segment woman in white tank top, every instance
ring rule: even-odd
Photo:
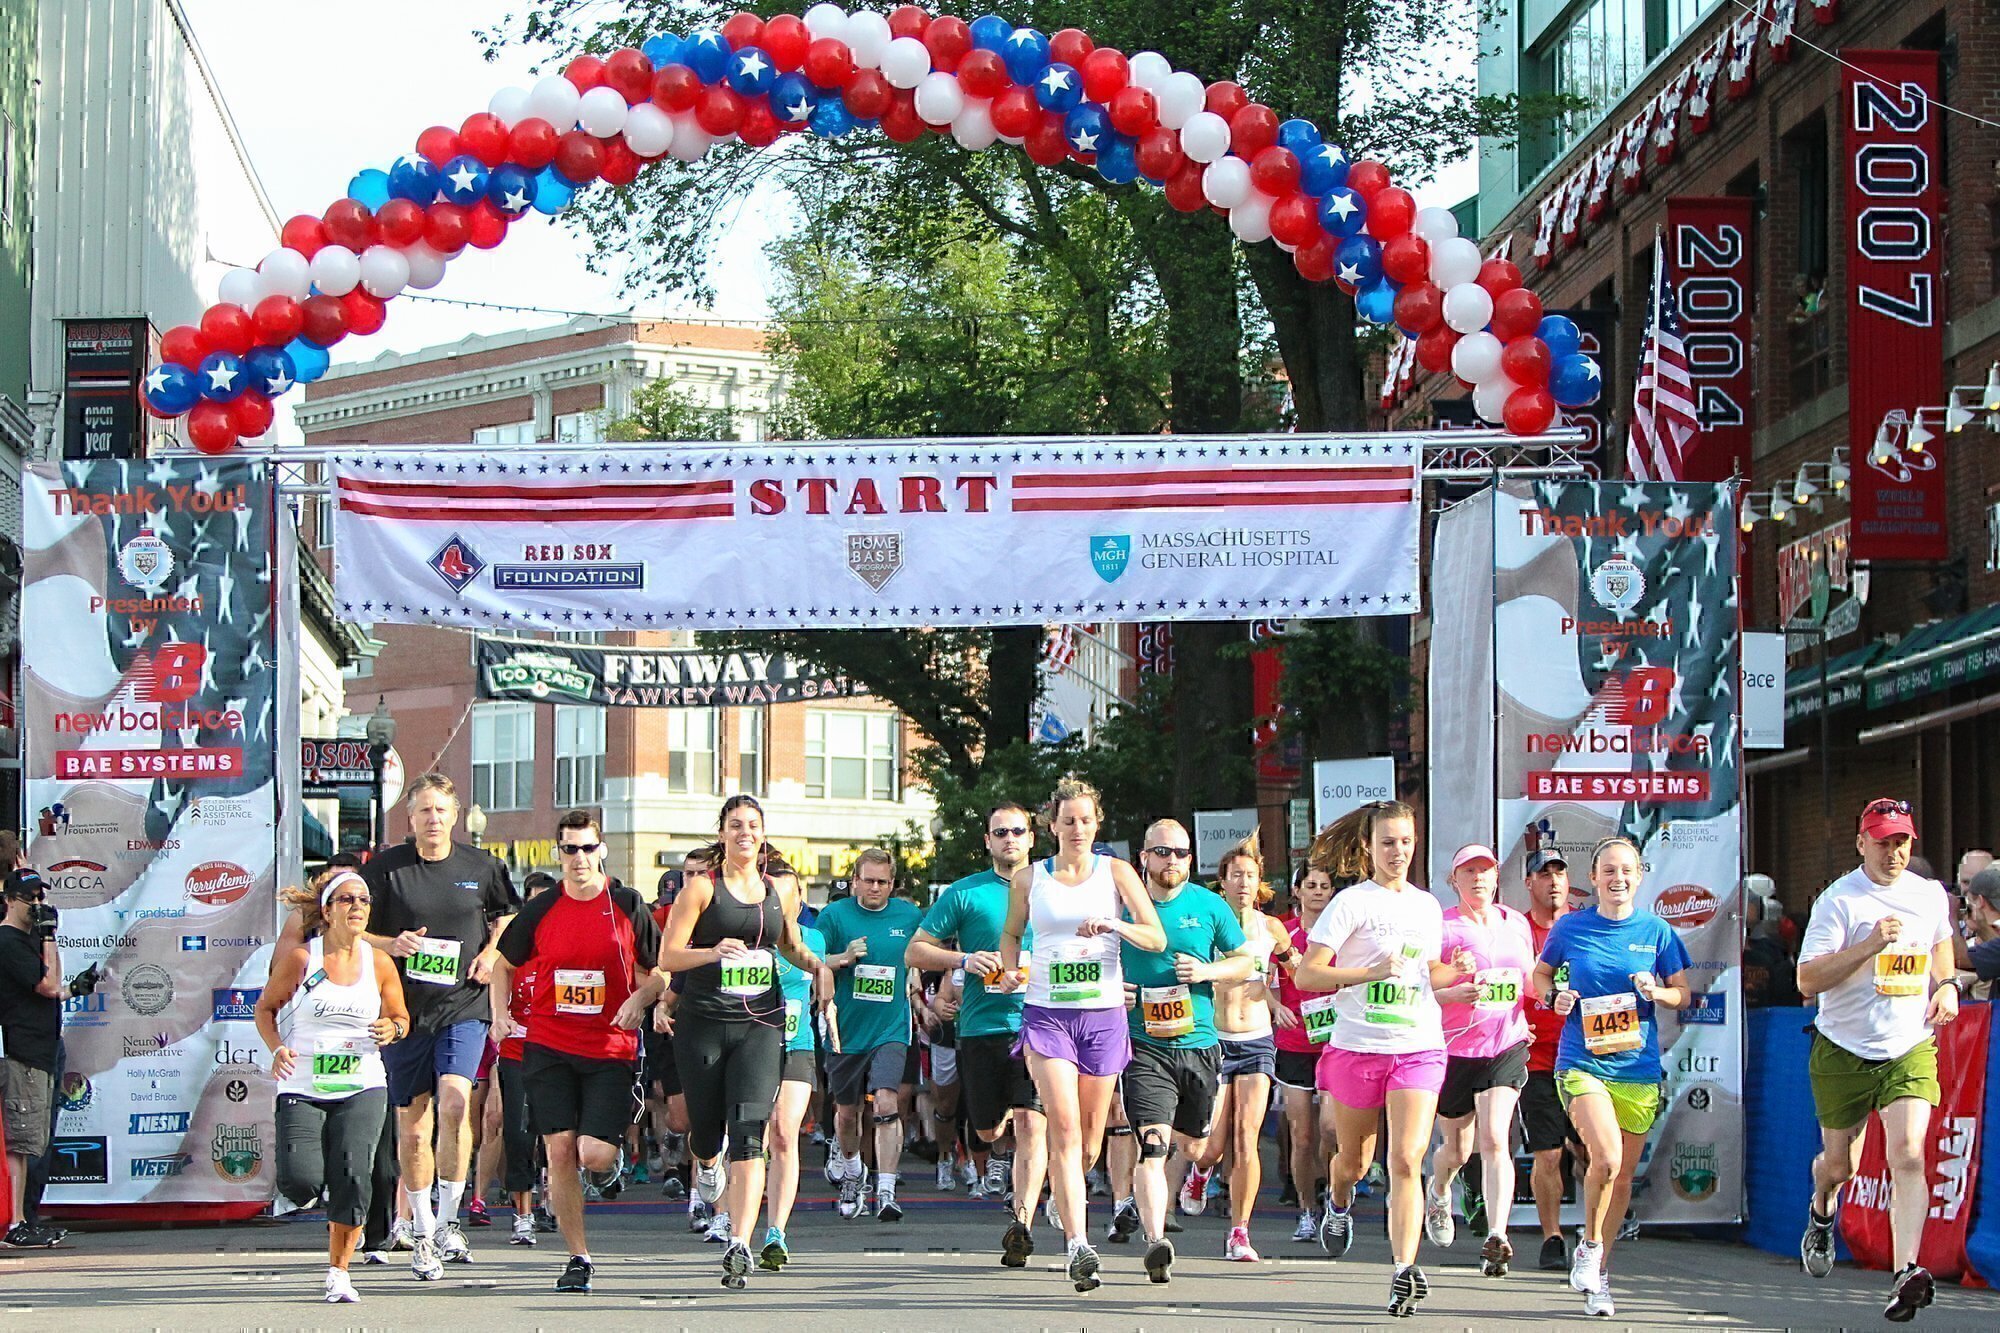
[[[362,939],[370,911],[370,890],[353,870],[335,869],[315,880],[313,891],[287,890],[281,900],[299,908],[308,936],[303,944],[276,952],[255,1016],[257,1028],[272,1056],[271,1072],[277,1081],[278,1184],[285,1196],[302,1207],[323,1192],[329,1227],[329,1262],[323,1296],[330,1303],[358,1300],[347,1269],[360,1239],[372,1192],[372,1164],[387,1108],[386,1079],[379,1048],[408,1033],[408,1016],[394,960]]]
[[[1166,945],[1152,900],[1129,864],[1093,851],[1103,810],[1095,789],[1072,778],[1057,785],[1045,815],[1059,844],[1056,855],[1023,868],[1012,879],[1008,916],[1002,932],[1000,990],[1027,989],[1020,1043],[1048,1119],[1049,1181],[1068,1245],[1067,1274],[1079,1293],[1097,1288],[1100,1259],[1087,1242],[1085,1173],[1101,1144],[1116,1080],[1131,1056],[1120,957],[1120,941],[1157,953]],[[1032,925],[1034,943],[1023,978],[1020,941]]]

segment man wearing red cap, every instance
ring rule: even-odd
[[[1808,1274],[1823,1278],[1832,1268],[1839,1190],[1858,1170],[1863,1134],[1870,1111],[1881,1118],[1892,1185],[1890,1227],[1896,1275],[1885,1317],[1904,1323],[1934,1299],[1934,1279],[1916,1261],[1930,1198],[1925,1166],[1925,1142],[1931,1109],[1940,1102],[1934,1029],[1956,1018],[1958,1003],[1946,896],[1937,883],[1908,872],[1916,832],[1908,802],[1878,798],[1861,812],[1857,844],[1863,864],[1827,888],[1813,904],[1796,976],[1801,995],[1819,1002],[1809,1071],[1823,1146],[1813,1165],[1814,1191],[1800,1254]]]

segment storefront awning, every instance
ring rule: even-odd
[[[2000,605],[1991,605],[1960,617],[1918,627],[1865,671],[1867,707],[1872,710],[1891,707],[1908,700],[2000,674]]]
[[[303,849],[306,859],[324,861],[333,855],[335,849],[333,840],[328,830],[309,810],[302,810],[303,830]]]
[[[1885,651],[1883,645],[1872,642],[1832,658],[1825,666],[1825,705],[1829,713],[1859,704],[1863,696],[1865,669]],[[1787,723],[1818,715],[1821,707],[1822,668],[1814,664],[1791,670],[1786,677],[1785,718]]]

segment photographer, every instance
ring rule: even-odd
[[[61,1240],[61,1233],[28,1220],[24,1212],[32,1162],[45,1156],[50,1146],[54,1082],[60,1040],[62,983],[55,936],[56,911],[46,905],[44,883],[32,868],[8,871],[4,885],[6,916],[0,926],[0,1049],[0,1095],[4,1095],[4,1112],[13,1222],[0,1242],[14,1248],[51,1246]]]

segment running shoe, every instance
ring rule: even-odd
[[[1262,1258],[1250,1243],[1247,1227],[1238,1226],[1231,1228],[1225,1246],[1224,1258],[1228,1261],[1257,1263]]]
[[[1378,1190],[1386,1190],[1388,1183],[1385,1169],[1382,1163],[1376,1162],[1371,1164],[1364,1177],[1363,1182],[1371,1192]]]
[[[985,1175],[985,1190],[990,1195],[998,1195],[1007,1191],[1010,1186],[1013,1164],[1011,1158],[1004,1158],[996,1154],[990,1157]]]
[[[558,1229],[557,1221],[546,1203],[535,1205],[532,1213],[534,1228],[538,1233],[555,1233]]]
[[[1808,1224],[1801,1242],[1801,1256],[1804,1269],[1811,1277],[1824,1278],[1830,1274],[1835,1264],[1835,1250],[1834,1231],[1838,1216],[1838,1208],[1833,1216],[1821,1217],[1808,1201]]]
[[[877,1216],[879,1221],[886,1223],[900,1222],[905,1214],[898,1201],[895,1187],[892,1185],[879,1188],[877,1199]]]
[[[723,1276],[722,1285],[729,1290],[743,1290],[747,1285],[747,1275],[750,1270],[752,1262],[748,1248],[743,1242],[731,1239],[728,1243],[722,1257]]]
[[[664,1179],[661,1192],[664,1198],[670,1201],[679,1201],[688,1197],[688,1191],[686,1183],[677,1174],[669,1174]]]
[[[758,1260],[758,1267],[767,1271],[775,1272],[780,1271],[789,1258],[789,1251],[783,1230],[775,1226],[769,1226]]]
[[[1299,1212],[1297,1225],[1291,1239],[1298,1243],[1312,1243],[1317,1239],[1318,1229],[1318,1219],[1313,1210],[1303,1209]]]
[[[415,1237],[414,1224],[410,1220],[398,1218],[392,1225],[389,1248],[391,1251],[406,1252],[412,1250]]]
[[[1101,1168],[1092,1168],[1086,1175],[1087,1198],[1109,1198],[1111,1194],[1110,1184],[1107,1176]]]
[[[1635,1241],[1641,1237],[1641,1227],[1635,1215],[1627,1213],[1621,1223],[1614,1240],[1621,1242]]]
[[[1539,1270],[1561,1272],[1566,1271],[1569,1265],[1569,1256],[1566,1242],[1560,1234],[1546,1237],[1542,1244],[1538,1265]]]
[[[390,1261],[390,1253],[387,1249],[364,1250],[361,1255],[364,1266],[386,1266]]]
[[[1170,1207],[1167,1213],[1164,1223],[1164,1229],[1166,1233],[1172,1235],[1185,1233],[1185,1227]]]
[[[431,1237],[426,1236],[413,1239],[411,1250],[411,1270],[413,1277],[420,1281],[437,1281],[443,1277],[443,1267],[438,1254],[437,1247]]]
[[[1291,1178],[1287,1175],[1282,1183],[1277,1202],[1282,1207],[1296,1207],[1300,1202],[1298,1192]]]
[[[731,1233],[732,1221],[729,1213],[720,1211],[714,1214],[704,1238],[705,1243],[728,1245],[731,1241]]]
[[[1002,1241],[1001,1265],[1010,1268],[1024,1268],[1034,1251],[1034,1244],[1029,1226],[1016,1217],[1011,1221]]]
[[[1182,1212],[1189,1216],[1200,1216],[1205,1212],[1207,1205],[1207,1191],[1210,1173],[1191,1165],[1182,1183],[1178,1196],[1178,1203]]]
[[[1321,1219],[1318,1236],[1319,1243],[1323,1251],[1331,1258],[1338,1259],[1345,1255],[1352,1243],[1353,1223],[1349,1210],[1329,1206]]]
[[[1059,1231],[1063,1228],[1058,1211],[1052,1193],[1044,1199],[1044,1212],[1047,1223]]]
[[[1896,1275],[1890,1299],[1884,1310],[1884,1317],[1891,1322],[1910,1322],[1919,1310],[1934,1303],[1935,1285],[1932,1275],[1923,1267],[1912,1264]]]
[[[635,1164],[631,1171],[631,1181],[635,1184],[650,1184],[652,1180],[652,1173],[647,1162],[642,1161]]]
[[[1490,1230],[1482,1184],[1469,1173],[1461,1178],[1461,1212],[1472,1234],[1486,1234]]]
[[[940,1158],[936,1173],[936,1187],[941,1192],[955,1192],[958,1184],[957,1176],[951,1158]]]
[[[1066,1268],[1067,1275],[1072,1282],[1075,1290],[1080,1293],[1093,1291],[1101,1285],[1099,1274],[1101,1263],[1098,1253],[1084,1241],[1079,1241],[1070,1246]]]
[[[697,1166],[695,1173],[695,1193],[712,1205],[720,1198],[724,1185],[722,1167],[718,1164],[709,1166]]]
[[[492,1222],[488,1207],[483,1198],[475,1196],[466,1205],[466,1224],[473,1227],[490,1227]]]
[[[1506,1238],[1496,1233],[1488,1235],[1481,1249],[1482,1272],[1485,1277],[1498,1278],[1507,1276],[1513,1255],[1513,1248]]]
[[[841,1185],[844,1175],[844,1161],[836,1144],[829,1142],[823,1168],[823,1174],[829,1186],[837,1188]]]
[[[1427,1185],[1424,1191],[1424,1228],[1427,1236],[1433,1244],[1441,1248],[1450,1248],[1455,1240],[1455,1226],[1449,1194],[1440,1199]]]
[[[346,1269],[329,1268],[325,1278],[323,1299],[325,1303],[358,1303],[358,1294]]]
[[[432,1235],[441,1261],[468,1264],[474,1261],[467,1241],[457,1221],[451,1220],[441,1224]]]
[[[857,1176],[848,1176],[839,1181],[839,1194],[837,1202],[837,1212],[841,1217],[850,1219],[856,1217],[862,1209],[863,1181]]]
[[[1144,1258],[1144,1267],[1150,1281],[1156,1284],[1167,1284],[1171,1278],[1171,1267],[1176,1257],[1175,1248],[1170,1240],[1163,1237],[1150,1243]]]
[[[1572,1289],[1581,1294],[1589,1294],[1603,1284],[1602,1261],[1602,1245],[1581,1240],[1576,1246],[1571,1261],[1568,1281]]]
[[[1128,1198],[1120,1202],[1107,1228],[1107,1241],[1114,1243],[1127,1244],[1132,1236],[1138,1233],[1142,1224],[1133,1199]]]
[[[53,1248],[67,1233],[55,1228],[30,1224],[24,1221],[16,1221],[0,1238],[0,1244],[8,1248]]]
[[[981,1184],[982,1176],[972,1161],[968,1158],[962,1158],[958,1165],[958,1173],[960,1181],[969,1189]]]
[[[555,1291],[586,1293],[590,1290],[593,1273],[593,1265],[589,1260],[580,1256],[571,1256],[562,1273],[555,1282]]]
[[[968,1191],[968,1198],[976,1200],[982,1200],[990,1197],[987,1189],[983,1175],[975,1175],[969,1184]]]
[[[1387,1313],[1395,1317],[1408,1317],[1413,1314],[1415,1304],[1428,1296],[1428,1283],[1420,1268],[1412,1264],[1397,1269],[1392,1279]]]
[[[699,1191],[691,1194],[688,1200],[688,1216],[690,1232],[698,1234],[706,1232],[709,1228],[713,1215],[713,1209],[709,1202],[701,1196]]]
[[[534,1246],[537,1242],[532,1217],[527,1214],[517,1214],[513,1222],[510,1243],[517,1246]]]
[[[1597,1287],[1586,1294],[1585,1303],[1585,1315],[1597,1317],[1612,1317],[1615,1313],[1615,1306],[1609,1289],[1608,1278]]]

